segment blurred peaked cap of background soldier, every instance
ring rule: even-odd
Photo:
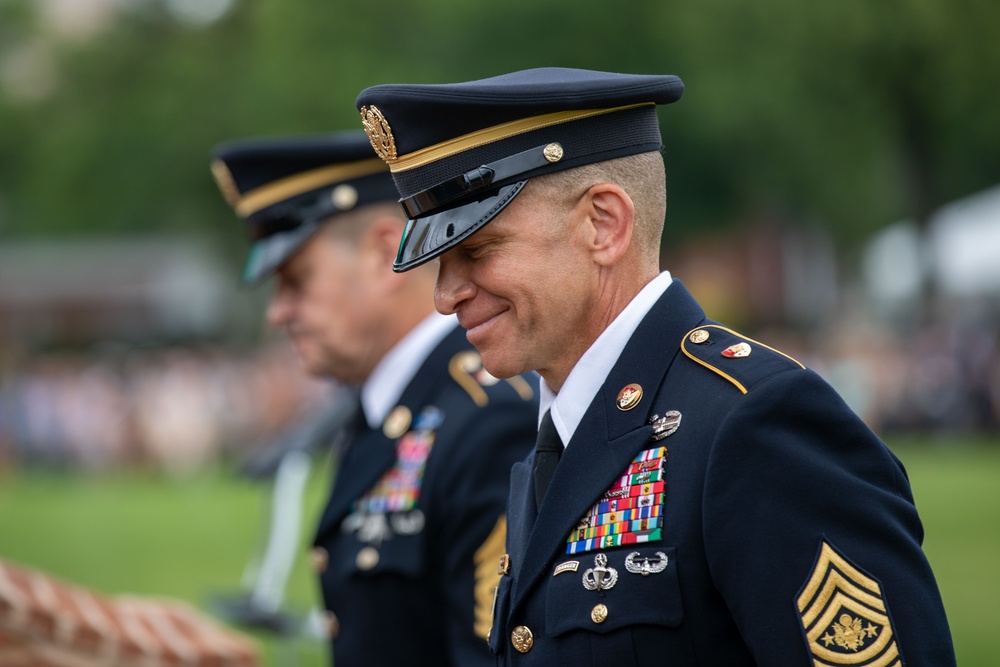
[[[213,149],[211,169],[222,194],[244,222],[252,245],[242,276],[244,284],[256,285],[268,277],[285,262],[332,216],[373,203],[398,201],[398,194],[386,165],[375,154],[365,134],[359,131],[337,133],[239,140],[222,144]]]
[[[356,99],[362,122],[375,151],[389,166],[410,220],[393,270],[404,271],[436,257],[475,233],[512,201],[531,177],[662,148],[656,105],[676,102],[683,94],[683,82],[674,75],[638,75],[552,67],[526,70],[475,81],[449,84],[385,84],[364,89]]]

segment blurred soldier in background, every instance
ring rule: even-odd
[[[374,147],[390,165],[410,221],[394,267],[406,271],[439,257],[438,311],[457,314],[489,371],[502,378],[535,369],[541,374],[541,424],[534,456],[512,471],[508,540],[490,647],[504,665],[761,665],[954,665],[955,659],[948,624],[933,574],[921,549],[923,533],[902,464],[819,376],[786,355],[711,321],[679,282],[658,268],[667,194],[656,105],[678,101],[684,88],[677,77],[542,68],[466,83],[435,85],[382,85],[362,91],[357,102]]]
[[[403,275],[391,270],[405,222],[391,177],[362,132],[227,143],[215,149],[213,171],[222,192],[246,226],[252,246],[242,279],[253,285],[276,273],[276,286],[266,315],[270,324],[285,329],[306,371],[360,387],[360,406],[350,424],[331,495],[321,519],[312,553],[327,609],[327,624],[337,667],[360,665],[458,665],[493,664],[485,643],[505,535],[505,509],[510,467],[531,450],[537,418],[536,379],[531,375],[499,381],[484,370],[478,352],[468,344],[455,318],[434,314],[433,295],[436,273],[434,266]]]

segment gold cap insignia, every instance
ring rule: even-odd
[[[579,565],[579,561],[571,560],[573,561],[567,561],[559,564],[554,568],[553,575],[554,576],[567,572],[577,572]]]
[[[630,410],[640,403],[643,391],[641,385],[634,383],[630,383],[620,390],[616,400],[616,404],[619,410],[626,411]]]
[[[356,204],[358,200],[358,191],[350,185],[342,184],[333,189],[331,193],[331,202],[341,211],[347,211],[353,208]]]
[[[397,158],[397,151],[391,129],[387,121],[378,108],[373,105],[369,107],[363,106],[360,111],[363,127],[377,155],[385,161],[390,162]]]
[[[226,165],[222,160],[214,160],[211,164],[211,170],[214,178],[226,202],[231,206],[235,207],[240,199],[240,192],[230,171]]]
[[[805,633],[809,648],[817,663],[833,665],[896,664],[899,654],[887,609],[879,583],[851,564],[829,544],[824,541],[813,570],[797,600],[801,623]]]

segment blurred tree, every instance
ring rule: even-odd
[[[893,0],[805,5],[787,0],[706,0],[698,5],[637,0],[612,6],[595,0],[560,1],[508,0],[502,7],[451,0],[386,0],[376,8],[301,0],[236,0],[219,19],[200,23],[178,18],[175,0],[114,3],[112,21],[86,39],[57,39],[30,0],[0,2],[0,71],[10,67],[17,49],[40,40],[55,60],[52,91],[19,98],[11,93],[11,74],[0,79],[0,235],[181,230],[212,234],[235,249],[232,220],[207,173],[208,152],[215,143],[240,136],[308,132],[358,127],[354,98],[364,86],[391,81],[435,82],[483,77],[525,67],[556,65],[639,72],[673,72],[688,84],[684,102],[662,110],[671,197],[669,228],[676,236],[752,219],[823,222],[845,248],[855,247],[881,225],[906,216],[922,219],[937,205],[997,182],[1000,171],[1000,125],[993,120],[1000,93],[992,78],[1000,62],[1000,43],[990,32],[1000,17],[1000,5],[989,0]]]

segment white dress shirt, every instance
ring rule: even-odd
[[[551,409],[553,422],[565,447],[570,441],[585,413],[641,321],[673,281],[669,271],[663,271],[640,291],[581,357],[571,371],[558,394],[554,394],[542,378],[539,393],[540,403],[539,424],[547,409]]]
[[[380,361],[361,389],[361,403],[369,426],[374,429],[380,428],[389,411],[396,405],[402,394],[430,353],[458,324],[456,315],[444,316],[433,312],[398,342]]]

